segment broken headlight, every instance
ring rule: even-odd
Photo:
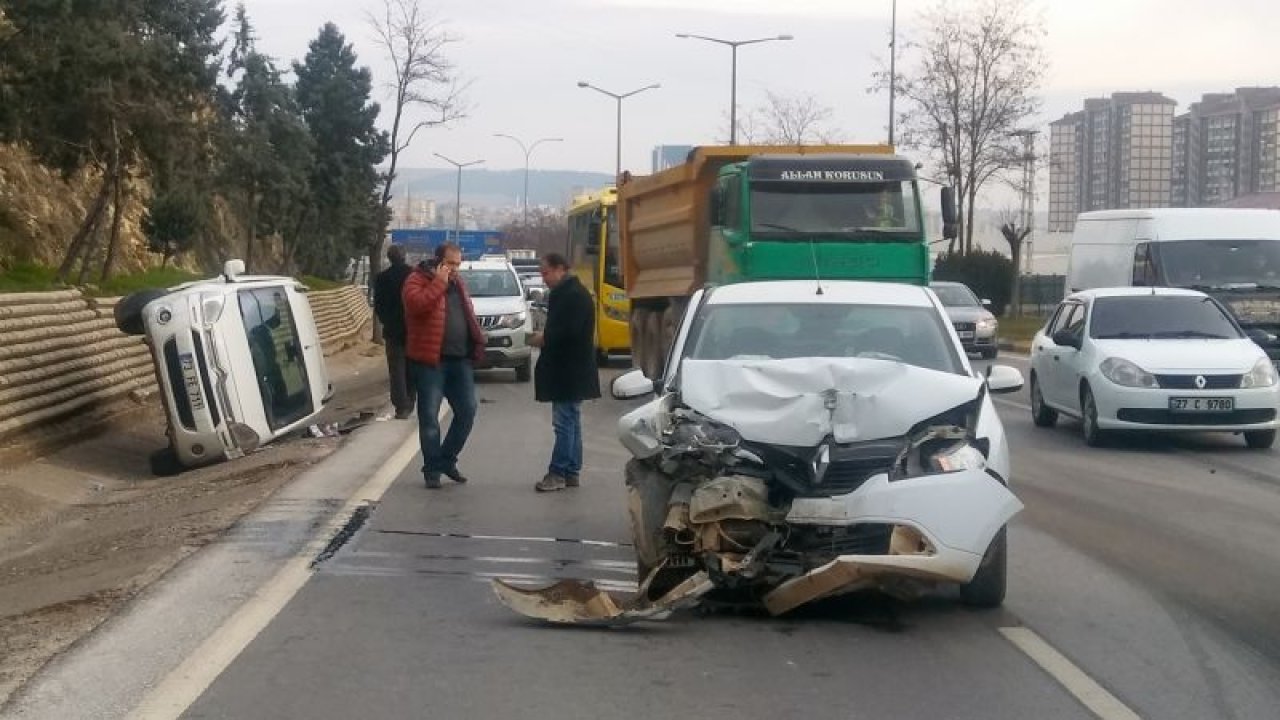
[[[929,468],[938,473],[946,473],[967,470],[980,470],[986,467],[986,458],[981,450],[966,442],[953,445],[935,454],[928,458]]]

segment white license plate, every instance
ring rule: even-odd
[[[204,410],[204,403],[199,380],[196,374],[194,359],[191,354],[184,353],[180,355],[180,361],[185,389],[192,410]]]
[[[1229,397],[1207,397],[1185,398],[1174,397],[1170,398],[1169,405],[1171,411],[1176,412],[1230,412],[1234,410],[1234,399]]]
[[[972,331],[958,331],[958,337],[961,339],[973,339],[976,334]]]

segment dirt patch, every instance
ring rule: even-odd
[[[162,478],[149,474],[149,456],[165,444],[163,414],[154,398],[151,405],[128,414],[127,419],[59,452],[0,469],[0,705],[44,664],[101,624],[135,595],[197,549],[209,543],[302,472],[340,447],[343,437],[300,437],[279,442],[238,460]],[[319,421],[323,426],[382,411],[387,399],[385,371],[380,348],[362,344],[327,360],[337,394]]]

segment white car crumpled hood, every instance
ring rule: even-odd
[[[745,440],[770,444],[809,447],[816,446],[831,435],[837,444],[905,435],[917,423],[977,398],[983,381],[973,377],[925,369],[898,362],[863,358],[799,358],[776,360],[683,360],[681,368],[681,399],[693,410],[734,428]]]

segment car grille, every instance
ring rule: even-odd
[[[952,324],[957,331],[976,331],[976,323],[970,322],[957,322]]]
[[[478,316],[477,319],[482,329],[495,329],[499,324],[502,316],[494,315],[484,315],[482,316]]]
[[[171,338],[164,343],[163,354],[169,380],[167,389],[172,399],[181,425],[187,430],[195,430],[195,424],[194,413],[184,387],[184,378],[176,340]]]
[[[855,554],[860,555],[888,555],[893,528],[891,524],[863,523],[846,528],[825,528],[821,529],[795,528],[792,535],[786,544],[786,549],[791,551],[829,555]]]
[[[816,483],[812,486],[813,494],[821,496],[846,494],[855,490],[873,475],[889,472],[904,446],[904,440],[899,438],[866,442],[843,447],[837,446],[832,448],[831,461],[821,483]]]
[[[1157,374],[1155,377],[1160,388],[1171,389],[1186,389],[1190,390],[1207,389],[1228,389],[1239,388],[1243,376],[1239,374],[1213,375],[1165,375]],[[1206,382],[1202,389],[1196,383],[1196,377],[1203,377]]]
[[[1179,425],[1239,425],[1269,422],[1276,418],[1276,410],[1270,408],[1242,409],[1229,412],[1213,413],[1174,413],[1164,409],[1130,409],[1118,410],[1117,417],[1120,421],[1148,424]]]

